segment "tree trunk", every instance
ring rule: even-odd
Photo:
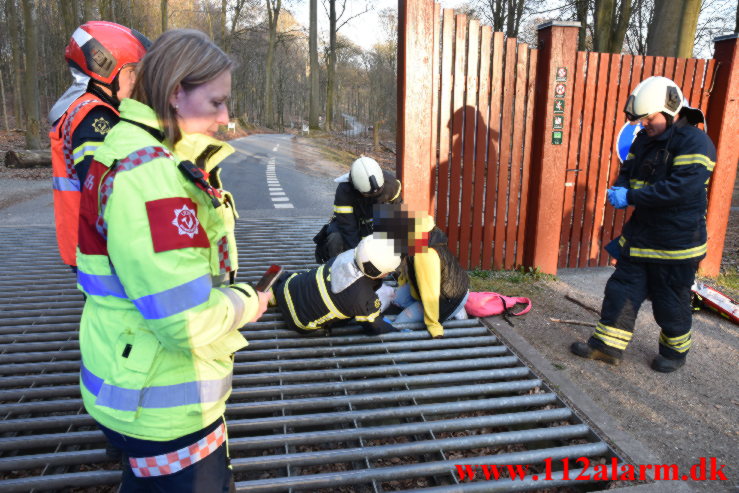
[[[618,19],[615,19],[615,8],[614,11],[614,20],[612,23],[612,29],[609,44],[609,53],[621,53],[626,32],[629,26],[632,10],[632,0],[621,0],[618,12],[619,12]]]
[[[168,23],[168,4],[167,0],[161,0],[160,4],[161,22],[161,31],[162,33],[166,32]]]
[[[327,74],[326,119],[325,129],[331,131],[333,124],[333,117],[335,93],[336,43],[336,26],[337,22],[336,15],[336,0],[329,0],[330,9],[329,20],[330,24],[329,29],[329,48]]]
[[[684,0],[655,0],[655,7],[653,21],[649,25],[647,40],[647,55],[654,56],[676,56],[679,30],[683,10]]]
[[[12,54],[13,90],[13,108],[16,128],[21,128],[23,124],[23,104],[22,91],[23,85],[21,80],[22,70],[22,58],[20,50],[20,42],[18,25],[20,25],[18,14],[16,8],[15,0],[6,0],[6,14]]]
[[[610,34],[612,30],[612,25],[615,8],[615,0],[596,0],[595,5],[593,39],[593,51],[600,52],[609,52]]]
[[[272,94],[274,55],[276,42],[277,26],[281,5],[281,0],[266,0],[267,4],[269,34],[267,51],[266,55],[265,72],[264,98],[265,104],[265,125],[270,128],[275,125]]]
[[[317,36],[317,0],[310,0],[310,17],[309,46],[310,68],[309,91],[309,125],[310,129],[319,129],[319,70],[318,59]]]
[[[93,11],[94,7],[93,4],[93,0],[84,0],[83,9],[83,17],[82,21],[83,23],[89,20],[93,20]]]
[[[222,0],[221,5],[220,31],[220,42],[221,46],[225,46],[226,35],[227,31],[227,25],[226,21],[227,15],[227,0]]]
[[[78,26],[77,4],[76,0],[59,0],[58,5],[63,18],[64,32],[64,36],[70,36]]]
[[[2,101],[3,113],[4,117],[5,129],[6,131],[10,131],[8,119],[6,102],[5,97],[4,83],[3,81],[2,72],[0,72],[0,97]]]
[[[51,167],[51,150],[23,150],[15,151],[11,150],[6,153],[5,160],[5,166],[9,168],[28,168]]]
[[[586,51],[587,28],[588,10],[588,0],[576,0],[575,4],[576,8],[576,18],[581,26],[578,35],[578,51]]]
[[[679,32],[677,50],[675,56],[679,57],[688,58],[692,57],[695,40],[696,29],[701,7],[701,0],[684,0],[681,22],[679,28]]]
[[[25,93],[24,97],[26,118],[26,145],[28,149],[40,149],[40,131],[38,77],[38,72],[37,68],[38,62],[38,37],[34,13],[34,0],[22,0],[23,9],[25,40],[25,60],[24,85]]]

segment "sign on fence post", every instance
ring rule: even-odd
[[[566,172],[566,155],[569,138],[568,132],[572,97],[570,74],[574,73],[577,51],[579,23],[567,21],[552,21],[539,26],[538,39],[539,52],[537,63],[536,91],[537,95],[534,107],[534,129],[532,134],[530,199],[526,222],[527,239],[524,263],[529,266],[539,268],[543,273],[556,274],[558,261]]]
[[[717,158],[710,185],[707,218],[708,250],[705,258],[700,264],[700,274],[715,277],[719,273],[737,170],[737,162],[739,158],[739,141],[736,137],[736,123],[739,117],[739,35],[733,34],[714,39],[715,46],[714,57],[718,66],[706,116],[710,136],[716,146]]]

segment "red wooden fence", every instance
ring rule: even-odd
[[[450,246],[466,268],[508,269],[521,265],[538,266],[543,272],[556,273],[557,267],[604,266],[610,261],[602,246],[621,231],[626,215],[607,204],[605,191],[617,175],[619,163],[614,149],[616,137],[625,120],[622,111],[628,94],[642,80],[651,75],[665,75],[678,83],[691,104],[707,111],[708,130],[719,152],[709,197],[709,254],[701,268],[706,275],[717,275],[739,154],[731,125],[738,117],[739,69],[736,35],[717,44],[715,60],[684,59],[576,52],[578,23],[556,22],[540,26],[537,50],[504,35],[428,0],[399,1],[400,37],[399,48],[398,171],[404,183],[404,199],[418,210],[425,209],[435,215],[437,223],[448,234]]]

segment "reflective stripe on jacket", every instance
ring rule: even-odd
[[[229,145],[203,136],[185,136],[202,143],[189,149],[194,154],[174,156],[165,146],[144,129],[123,120],[111,130],[93,158],[82,193],[78,257],[78,286],[88,296],[80,325],[80,346],[82,354],[81,391],[86,409],[95,420],[118,433],[147,440],[168,441],[200,430],[223,415],[230,391],[233,366],[232,354],[248,344],[238,330],[241,321],[253,318],[258,304],[256,293],[242,294],[221,284],[224,268],[223,253],[228,251],[228,237],[233,235],[232,227],[224,221],[223,207],[214,208],[210,196],[178,170],[179,159],[197,160],[204,144],[220,148],[209,156],[221,159],[231,153]],[[149,107],[126,98],[121,104],[121,117],[159,130],[156,116]]]
[[[103,106],[118,114],[117,110],[92,94],[86,93],[71,104],[69,108],[52,127],[49,133],[51,147],[55,220],[57,243],[62,260],[68,265],[76,265],[75,259],[77,244],[80,198],[80,184],[75,169],[75,158],[72,146],[72,136],[79,125],[91,110],[97,107]],[[84,153],[84,148],[76,151]]]

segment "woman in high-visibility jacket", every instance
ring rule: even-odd
[[[214,166],[233,151],[232,147],[211,137],[220,124],[228,123],[227,100],[230,95],[232,61],[202,32],[191,30],[174,30],[163,33],[140,63],[131,99],[121,101],[120,120],[94,155],[82,193],[78,255],[78,284],[87,297],[80,327],[82,362],[80,384],[84,405],[108,438],[125,455],[122,491],[228,491],[232,479],[228,462],[224,419],[225,401],[230,396],[234,353],[248,344],[238,330],[246,323],[257,320],[266,309],[268,297],[245,284],[227,284],[234,276],[236,253],[233,238],[234,205],[220,188]]]

